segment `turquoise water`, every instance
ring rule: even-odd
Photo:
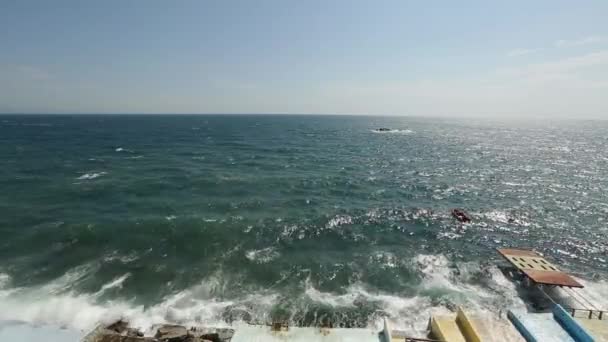
[[[410,118],[329,116],[196,116],[174,115],[142,116],[0,116],[0,234],[0,304],[5,307],[0,319],[13,319],[88,328],[102,317],[123,315],[145,326],[151,321],[196,322],[223,324],[236,320],[263,322],[281,318],[303,326],[327,321],[346,326],[365,326],[386,315],[404,326],[413,315],[456,304],[486,308],[518,304],[511,286],[492,265],[498,260],[494,248],[508,246],[533,247],[602,291],[606,291],[608,255],[608,121],[506,122]],[[473,217],[473,224],[462,226],[448,214],[453,207],[464,207]],[[392,132],[373,132],[376,127],[391,127]]]

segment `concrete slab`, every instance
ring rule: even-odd
[[[478,333],[481,341],[504,342],[526,342],[525,340],[510,322],[505,319],[501,319],[497,317],[492,317],[477,315],[472,315],[468,315],[470,321],[474,328]]]
[[[274,331],[268,326],[252,326],[245,325],[236,327],[236,331],[231,342],[309,342],[313,341],[318,342],[386,342],[382,334],[377,331],[369,329],[346,329],[336,328],[332,329],[316,328],[304,328],[292,327],[278,331]]]
[[[0,341],[38,342],[42,341],[49,342],[78,342],[86,335],[82,332],[64,329],[48,326],[34,326],[26,323],[1,321],[0,324]]]
[[[608,341],[608,320],[604,320],[581,318],[574,318],[584,329],[586,329],[589,334],[597,341]]]

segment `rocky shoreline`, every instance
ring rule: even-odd
[[[159,325],[152,328],[155,332],[154,336],[144,336],[144,333],[137,329],[130,327],[128,322],[121,320],[108,325],[100,325],[90,333],[83,338],[81,342],[230,342],[234,334],[234,330],[226,328],[212,328],[196,327],[186,328],[185,326],[168,324]]]

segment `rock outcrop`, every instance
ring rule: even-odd
[[[106,326],[99,326],[89,334],[83,338],[82,342],[229,342],[234,334],[234,330],[230,329],[222,329],[198,327],[193,327],[188,330],[185,326],[164,324],[155,327],[156,332],[153,337],[144,335],[143,333],[136,329],[129,327],[128,322],[121,320]]]

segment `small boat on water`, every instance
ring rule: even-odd
[[[382,127],[380,128],[375,129],[376,132],[388,132],[392,130],[389,128]]]

